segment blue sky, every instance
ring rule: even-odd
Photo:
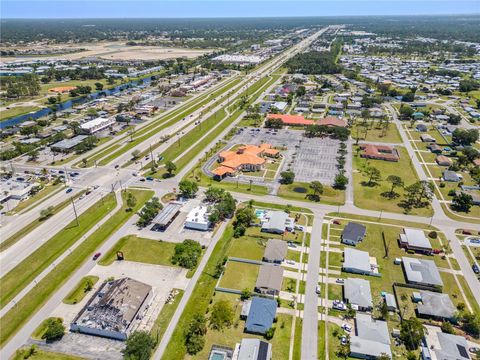
[[[154,18],[223,17],[314,16],[384,15],[465,14],[480,13],[480,0],[400,0],[306,0],[295,1],[287,0],[187,0],[39,0],[0,0],[1,18],[141,18],[145,17]]]

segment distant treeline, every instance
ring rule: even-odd
[[[333,74],[341,72],[342,68],[337,62],[338,56],[341,50],[341,41],[335,41],[332,45],[330,51],[326,52],[312,51],[298,54],[287,61],[286,65],[289,73],[314,74]]]
[[[480,42],[480,15],[456,15],[454,16],[376,16],[354,17],[306,17],[284,18],[191,19],[71,19],[67,21],[27,19],[3,19],[0,25],[0,30],[2,34],[2,42],[32,41],[46,39],[55,40],[59,42],[67,41],[108,40],[120,39],[127,40],[141,40],[151,35],[163,35],[166,31],[178,39],[201,38],[208,40],[219,39],[250,39],[253,31],[258,38],[268,32],[283,31],[291,29],[315,27],[337,24],[346,24],[357,30],[363,30],[391,37],[406,37],[419,36],[436,38],[441,40],[448,39]]]

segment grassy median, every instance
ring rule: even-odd
[[[28,320],[34,314],[35,314],[54,292],[58,290],[67,280],[86,260],[90,258],[97,248],[114,233],[153,196],[154,191],[136,190],[128,190],[133,193],[137,200],[137,204],[131,211],[127,211],[126,198],[126,194],[122,192],[123,206],[90,236],[86,239],[61,262],[44,278],[34,287],[8,312],[0,320],[2,327],[2,331],[0,334],[0,345],[4,345]],[[96,210],[105,208],[107,201],[102,204],[97,204],[94,208],[87,211],[84,215],[92,217]],[[94,217],[94,221],[92,226],[101,218],[99,217]],[[59,242],[65,241],[62,237]],[[25,285],[29,282],[24,281]],[[110,206],[115,205],[112,202]],[[21,277],[22,273],[17,276]]]

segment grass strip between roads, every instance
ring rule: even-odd
[[[26,286],[31,282],[45,269],[49,266],[62,254],[88,231],[112,209],[116,206],[116,200],[114,194],[109,194],[104,198],[103,205],[101,200],[91,206],[89,209],[79,216],[79,226],[77,226],[74,220],[31,254],[27,257],[8,273],[0,279],[0,305],[2,308],[10,301]]]
[[[230,223],[226,228],[224,233],[217,243],[202,273],[199,278],[190,298],[188,301],[173,333],[169,343],[163,355],[162,359],[167,360],[181,360],[185,358],[186,350],[184,343],[184,334],[186,329],[194,314],[199,313],[204,314],[212,297],[217,280],[214,276],[216,265],[224,258],[230,246],[233,235],[233,228]]]
[[[36,228],[41,225],[44,220],[38,218],[22,228],[0,244],[0,252],[4,251],[14,244],[23,237],[25,236]],[[55,206],[52,212],[52,216],[62,210],[70,204],[71,200],[68,199]],[[80,196],[85,193],[85,189],[74,196],[74,200]]]
[[[76,287],[64,298],[63,303],[72,305],[77,303],[79,302],[87,295],[88,291],[86,291],[87,282],[90,281],[92,285],[92,287],[98,282],[99,278],[99,277],[91,275],[87,276],[86,276],[80,280]]]
[[[92,254],[103,242],[113,234],[153,196],[153,191],[137,190],[129,190],[137,198],[137,204],[132,210],[127,212],[126,198],[126,194],[122,192],[123,206],[90,236],[85,240],[61,262],[27,294],[5,315],[0,320],[2,326],[2,330],[0,334],[0,345],[4,345],[25,323],[48,299]],[[86,215],[92,218],[97,208],[105,208],[107,201],[102,204],[95,205],[95,210],[91,211],[87,211]],[[95,223],[101,218],[97,216],[94,217]],[[114,202],[109,205],[114,207]],[[60,242],[65,241],[61,237]]]
[[[146,127],[138,131],[134,140],[124,146],[99,162],[100,165],[106,165],[119,156],[123,155],[123,154],[156,134],[160,131],[172,125],[198,109],[209,101],[211,97],[215,97],[227,91],[242,79],[236,79],[233,81],[228,83],[213,93],[207,93],[200,98],[203,100],[196,99],[198,102],[193,105],[189,103],[186,106],[179,109],[165,117],[157,127]]]
[[[55,185],[46,185],[44,188],[34,195],[25,200],[21,201],[9,214],[10,215],[16,214],[21,212],[33,206],[38,205],[37,202],[41,201],[39,200],[45,201],[52,196],[59,192],[64,185],[64,184],[60,183]]]

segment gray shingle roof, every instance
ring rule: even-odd
[[[366,231],[366,229],[364,225],[352,222],[349,222],[345,227],[342,233],[342,239],[346,240],[350,240],[356,242],[361,241],[365,235]]]
[[[285,258],[288,249],[287,244],[285,241],[277,239],[270,239],[267,243],[264,253],[264,256],[263,256],[266,261],[283,261]]]
[[[371,307],[373,306],[370,285],[369,281],[363,279],[355,278],[347,278],[344,283],[344,296],[347,301],[351,304],[358,305],[365,308]]]
[[[343,268],[348,270],[349,269],[357,269],[362,272],[370,272],[371,270],[369,253],[367,252],[349,248],[344,248],[344,259]]]
[[[429,260],[419,259],[407,257],[402,257],[402,262],[404,267],[408,282],[412,282],[426,285],[435,286],[443,286],[443,282],[437,267],[434,262],[435,261]]]
[[[277,266],[268,264],[263,264],[260,268],[256,283],[256,288],[265,288],[280,291],[283,279],[283,269],[281,266]]]
[[[399,235],[402,241],[407,243],[410,246],[427,249],[432,249],[430,242],[423,231],[418,229],[413,229],[405,228],[403,229],[404,233]]]
[[[386,354],[391,357],[390,342],[390,338],[387,324],[385,321],[373,320],[370,315],[357,313],[355,320],[356,325],[355,330],[356,334],[351,338],[350,351],[354,353],[372,356],[378,356],[382,354]]]
[[[430,316],[440,317],[448,319],[453,318],[455,311],[455,307],[448,294],[438,293],[427,291],[421,291],[422,303],[417,304],[417,310],[419,314]]]
[[[445,333],[439,332],[437,334],[439,342],[441,349],[435,349],[433,350],[437,356],[437,359],[457,360],[462,359],[470,359],[468,352],[468,344],[464,337]]]

